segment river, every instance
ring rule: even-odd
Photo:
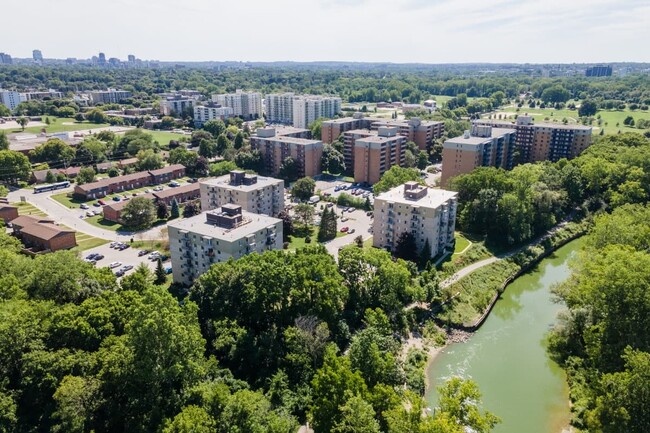
[[[503,422],[494,429],[494,433],[560,433],[569,421],[568,387],[562,369],[548,357],[544,341],[545,336],[555,321],[558,312],[563,306],[553,302],[550,289],[553,285],[566,279],[570,273],[568,262],[572,255],[580,248],[581,239],[569,243],[544,260],[532,271],[522,276],[509,285],[483,325],[466,343],[453,344],[444,349],[429,366],[428,373],[429,381],[426,398],[431,407],[436,406],[437,396],[436,387],[452,376],[471,378],[478,384],[483,396],[483,407],[500,417]]]

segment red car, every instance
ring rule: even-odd
[[[98,200],[98,203],[103,206],[104,205],[107,203],[103,200]]]
[[[342,227],[339,231],[343,233],[348,232],[349,228],[350,227],[344,226],[346,227]]]

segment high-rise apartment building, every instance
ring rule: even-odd
[[[585,76],[588,77],[599,77],[612,76],[612,67],[608,65],[609,66],[597,65],[599,66],[595,66],[587,68],[585,72]]]
[[[434,189],[420,185],[415,182],[409,182],[379,195],[374,199],[373,240],[373,246],[391,251],[395,250],[398,240],[403,233],[410,233],[414,236],[419,254],[423,251],[427,242],[430,249],[429,253],[430,257],[434,257],[453,246],[457,203],[457,193],[444,190]]]
[[[285,159],[290,157],[296,162],[299,177],[314,176],[321,173],[321,161],[323,150],[323,141],[299,137],[310,136],[309,131],[295,128],[277,128],[268,127],[258,129],[256,134],[252,136],[250,140],[252,148],[261,152],[267,173],[274,176],[278,175]]]
[[[12,56],[6,53],[0,52],[0,64],[13,64]]]
[[[263,117],[262,100],[261,94],[257,92],[244,92],[238,89],[235,93],[227,94],[218,94],[212,95],[212,101],[222,106],[232,108],[234,116],[241,116],[243,119],[248,120],[258,119]]]
[[[201,209],[208,210],[218,208],[225,204],[235,204],[241,206],[243,210],[253,213],[264,214],[276,217],[284,208],[284,180],[250,174],[237,170],[220,177],[205,180],[200,182],[201,198]]]
[[[42,62],[43,60],[43,56],[41,50],[33,50],[33,60],[36,62]]]
[[[398,134],[404,136],[408,141],[412,141],[416,143],[420,149],[425,150],[430,148],[433,143],[433,140],[441,137],[444,131],[444,122],[436,121],[424,121],[418,118],[412,118],[408,120],[391,120],[369,117],[363,117],[357,112],[353,117],[349,117],[324,121],[321,127],[321,136],[324,143],[331,143],[336,140],[339,136],[347,131],[365,129],[369,129],[376,130],[381,127],[396,127],[398,130]]]
[[[203,126],[203,124],[210,120],[220,119],[224,120],[230,117],[233,117],[233,109],[229,107],[216,106],[205,106],[202,105],[198,106],[194,106],[194,123],[196,128],[199,128]]]
[[[293,126],[299,128],[306,128],[317,119],[322,118],[330,118],[336,116],[341,110],[341,98],[335,97],[305,95],[295,97],[293,103]]]
[[[93,104],[114,104],[118,103],[123,100],[131,97],[132,93],[128,91],[109,89],[105,91],[97,91],[89,92]]]
[[[288,124],[298,128],[306,128],[317,119],[322,117],[329,118],[333,117],[339,113],[341,109],[341,98],[337,97],[310,95],[297,95],[291,92],[280,94],[272,94],[266,95],[265,104],[266,118],[268,123],[273,123]]]
[[[354,140],[354,176],[355,182],[361,182],[371,184],[378,182],[383,174],[393,166],[403,166],[405,161],[406,143],[406,138],[397,134],[397,128],[393,127],[380,127],[376,132],[368,136]]]
[[[9,110],[13,111],[21,102],[21,98],[19,93],[14,91],[4,90],[0,89],[0,103],[6,106]]]
[[[269,123],[290,124],[289,125],[293,124],[293,103],[295,94],[290,92],[279,94],[270,94],[266,95],[265,102],[266,121]]]
[[[514,163],[525,163],[549,160],[555,162],[560,159],[565,158],[570,159],[576,157],[592,144],[592,127],[583,125],[568,125],[553,123],[542,123],[534,124],[531,116],[519,116],[514,124],[506,121],[483,119],[475,121],[474,124],[491,126],[499,128],[510,128],[516,130],[516,148],[517,158]]]
[[[282,220],[264,215],[255,214],[243,211],[241,206],[232,204],[224,204],[221,208],[205,212],[193,217],[172,222],[168,226],[169,244],[174,282],[189,285],[202,274],[208,271],[213,264],[226,261],[231,258],[236,259],[254,252],[261,253],[282,248],[283,230]]]
[[[474,124],[471,131],[465,131],[464,135],[446,140],[443,146],[441,185],[445,186],[450,178],[470,172],[477,167],[486,166],[503,168],[508,170],[513,167],[516,133],[515,129],[495,128],[491,126]]]
[[[190,97],[178,95],[167,97],[159,102],[160,115],[167,116],[173,115],[180,116],[184,111],[189,109],[193,109],[196,99],[192,97]]]

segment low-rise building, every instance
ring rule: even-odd
[[[155,203],[163,202],[169,206],[175,200],[179,203],[183,203],[189,201],[199,199],[201,195],[200,191],[200,187],[198,183],[192,183],[178,187],[166,189],[162,191],[156,191],[151,194]]]
[[[226,261],[231,258],[236,259],[254,252],[261,253],[282,248],[283,227],[282,220],[264,215],[255,214],[243,211],[241,205],[225,204],[221,208],[204,212],[197,216],[173,222],[168,225],[173,278],[174,282],[189,285],[202,274],[208,271],[213,264]]]
[[[395,251],[399,238],[405,233],[411,233],[415,239],[416,245],[419,253],[423,252],[427,243],[430,249],[428,253],[430,257],[434,257],[444,252],[445,248],[453,248],[457,202],[457,193],[423,186],[415,182],[408,182],[377,196],[374,201],[373,238],[373,246],[391,251]]]
[[[6,224],[11,221],[15,219],[19,216],[17,207],[4,203],[0,203],[0,219]]]
[[[38,251],[55,251],[72,248],[76,246],[76,232],[69,229],[64,229],[54,224],[52,219],[24,215],[13,219],[11,222],[14,235],[22,241],[26,248]]]
[[[107,178],[81,185],[75,185],[74,190],[74,195],[82,199],[86,200],[102,198],[109,194],[126,191],[166,182],[183,177],[185,174],[185,167],[180,164],[175,164],[160,169],[135,173],[111,178]]]
[[[259,128],[255,136],[251,136],[251,147],[261,152],[265,166],[265,171],[271,175],[277,176],[285,159],[291,157],[297,164],[299,177],[310,176],[315,176],[321,173],[321,161],[323,149],[323,145],[322,141],[295,137],[286,135],[278,135],[275,128]]]
[[[248,212],[276,216],[284,209],[284,180],[250,174],[238,170],[229,172],[230,174],[200,182],[201,209],[208,210],[218,208],[225,204],[236,204],[242,206],[242,209]]]
[[[393,166],[404,166],[405,161],[406,143],[406,138],[397,134],[397,128],[391,127],[380,127],[375,134],[354,140],[354,176],[355,182],[373,184],[379,181],[382,175]]]
[[[444,142],[442,156],[442,164],[441,185],[445,186],[450,178],[470,172],[478,167],[494,167],[508,169],[513,168],[514,160],[516,131],[512,129],[500,128],[474,124],[471,131],[466,131],[462,136],[451,138]]]

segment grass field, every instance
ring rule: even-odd
[[[470,245],[470,241],[463,236],[462,234],[456,232],[455,237],[456,241],[455,245],[454,254],[460,254]]]
[[[650,112],[637,110],[633,111],[627,109],[625,110],[600,110],[594,117],[601,116],[602,124],[599,128],[596,120],[593,124],[594,128],[594,134],[598,134],[603,127],[606,135],[618,134],[619,129],[622,133],[629,132],[643,132],[644,130],[623,125],[624,119],[628,116],[632,116],[635,120],[644,119],[650,120]],[[532,116],[534,121],[538,123],[542,122],[561,123],[565,117],[569,124],[575,124],[579,122],[579,118],[578,111],[565,109],[561,110],[557,110],[549,108],[545,109],[534,108],[534,109],[524,106],[517,111],[517,107],[508,107],[504,108],[499,112],[508,113],[509,118],[505,120],[515,121],[514,115],[528,115]],[[619,126],[615,126],[618,122]]]
[[[49,216],[44,212],[31,204],[26,202],[16,202],[11,205],[17,206],[19,215],[30,215],[44,217]]]
[[[100,246],[109,242],[108,240],[103,239],[94,237],[85,233],[77,232],[76,235],[76,240],[78,245],[71,251],[83,251]]]
[[[135,241],[130,244],[132,248],[145,249],[152,251],[158,251],[164,255],[170,256],[169,241],[165,240],[144,240],[142,241]]]
[[[311,243],[306,243],[305,241],[306,237],[301,237],[294,235],[290,236],[291,242],[290,240],[288,250],[294,250],[310,245],[318,244],[317,240],[319,228],[315,226],[311,230]],[[349,235],[346,233],[342,233],[339,231],[337,231],[337,238]]]
[[[44,116],[41,121],[45,122],[45,117],[49,117],[51,124],[49,125],[45,125],[46,132],[50,133],[82,130],[111,126],[108,124],[96,124],[85,121],[80,123],[73,118],[58,118],[51,116]],[[35,133],[40,133],[43,126],[36,126],[30,127],[28,122],[24,132]],[[21,128],[16,130],[12,130],[11,132],[21,132]],[[71,123],[69,124],[63,124],[65,123]]]
[[[162,146],[167,146],[170,140],[179,140],[184,137],[189,139],[190,137],[189,135],[179,134],[171,132],[165,131],[152,131],[146,130],[145,132],[153,136],[154,141],[156,141]]]

